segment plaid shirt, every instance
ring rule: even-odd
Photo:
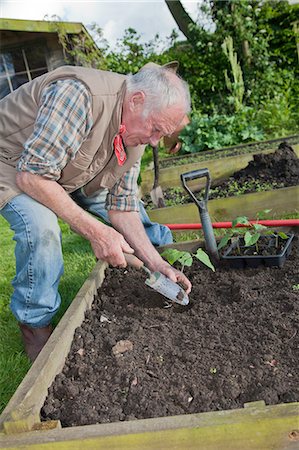
[[[82,82],[71,79],[54,81],[44,89],[33,132],[29,139],[24,143],[24,150],[17,166],[17,171],[24,171],[39,175],[51,180],[58,180],[63,169],[69,161],[75,158],[76,153],[88,136],[93,124],[92,115],[92,99],[89,91]],[[138,211],[137,180],[140,168],[140,160],[129,170],[122,177],[108,193],[106,203],[106,209],[128,211]]]

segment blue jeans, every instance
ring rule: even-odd
[[[58,284],[63,272],[63,259],[61,247],[61,233],[57,218],[52,211],[25,194],[21,194],[12,199],[0,212],[9,223],[14,232],[16,265],[16,274],[12,283],[14,290],[12,295],[10,307],[17,320],[33,327],[43,327],[49,324],[60,305],[60,296],[58,292]]]
[[[159,246],[169,244],[173,242],[172,234],[169,228],[161,224],[152,222],[147,214],[142,202],[140,200],[139,205],[139,212],[140,218],[143,224],[148,237],[154,246]],[[78,204],[84,209],[95,215],[103,220],[108,224],[112,224],[109,219],[107,210],[105,209],[105,205],[107,190],[104,190],[98,193],[93,196],[87,197],[80,191],[82,190],[78,190],[71,194],[74,201]]]
[[[16,265],[16,274],[12,283],[14,290],[11,300],[11,309],[17,320],[33,327],[43,327],[48,325],[60,306],[60,296],[58,290],[58,285],[63,272],[63,258],[61,246],[61,233],[56,215],[49,209],[25,194],[21,194],[12,199],[0,212],[9,223],[14,232]],[[162,225],[152,223],[141,204],[141,217],[148,235],[154,245],[162,245],[173,241],[170,230]],[[100,197],[87,198],[77,191],[73,196],[74,200],[85,209],[109,222],[108,215],[104,207],[105,200],[102,202]]]

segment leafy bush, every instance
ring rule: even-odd
[[[194,153],[209,149],[217,149],[251,141],[259,141],[298,133],[299,129],[299,115],[297,101],[297,96],[294,97],[294,88],[287,88],[284,90],[282,86],[277,85],[277,93],[270,97],[266,97],[254,106],[244,106],[233,114],[220,114],[216,112],[210,115],[201,113],[200,111],[194,111],[192,115],[190,124],[181,132],[180,137],[183,143],[182,147],[181,154]]]
[[[256,111],[256,120],[264,131],[265,135],[273,137],[273,138],[287,135],[295,133],[299,131],[299,116],[298,111],[295,105],[293,105],[289,99],[290,95],[290,91],[286,91],[285,93],[278,93],[273,98],[261,102],[260,109]]]
[[[249,107],[244,107],[233,115],[215,114],[210,116],[206,114],[202,114],[198,112],[193,113],[191,123],[181,132],[180,136],[183,144],[181,153],[193,153],[208,149],[217,149],[249,141],[258,141],[265,138],[263,131],[259,125],[255,120],[255,112],[253,108]]]

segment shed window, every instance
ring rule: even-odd
[[[26,82],[30,81],[36,77],[48,72],[45,53],[46,49],[40,45],[33,45],[29,47],[9,49],[1,49],[0,58],[0,98],[2,98]]]

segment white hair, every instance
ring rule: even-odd
[[[172,71],[166,68],[161,67],[157,65],[157,67],[145,67],[135,74],[128,74],[126,81],[126,88],[128,93],[131,94],[138,91],[143,91],[145,95],[144,114],[146,116],[155,111],[160,111],[169,107],[177,105],[182,108],[183,112],[187,115],[190,111],[191,98],[188,85],[185,81]]]

